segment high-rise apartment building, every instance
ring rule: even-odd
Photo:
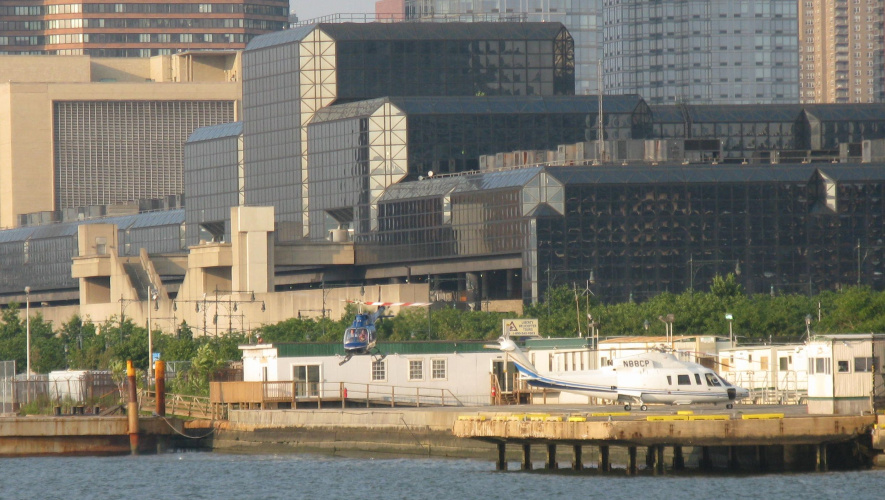
[[[770,2],[733,2],[726,0],[689,0],[682,2],[649,2],[637,0],[604,0],[604,69],[606,93],[638,93],[651,104],[675,103],[712,104],[741,104],[798,103],[797,7],[795,0],[774,0]]]
[[[883,2],[879,0],[799,0],[800,73],[800,98],[802,103],[857,103],[880,102],[885,98],[885,64],[883,50],[883,39],[885,32],[883,25]]]
[[[243,49],[252,38],[261,34],[281,30],[287,26],[288,0],[218,0],[208,4],[201,0],[128,0],[124,3],[108,3],[92,0],[73,3],[62,0],[0,0],[0,54],[23,54],[88,55],[108,57],[147,57],[191,50]]]

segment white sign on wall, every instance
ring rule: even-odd
[[[539,335],[539,326],[538,319],[503,319],[503,335],[513,337],[531,337]]]

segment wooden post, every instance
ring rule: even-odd
[[[579,471],[583,469],[582,456],[582,449],[581,445],[573,445],[573,462],[572,467],[574,471]]]
[[[531,453],[531,445],[527,443],[522,444],[523,453],[522,470],[532,470]]]
[[[132,455],[137,454],[139,441],[139,425],[136,380],[135,369],[131,360],[127,360],[128,399],[127,410],[127,416],[130,441],[130,451]]]
[[[601,472],[611,472],[610,453],[609,446],[604,445],[599,447],[599,461],[598,470]]]
[[[549,470],[553,470],[557,469],[556,452],[556,443],[547,443],[547,463],[546,468]]]
[[[155,369],[156,389],[156,413],[163,418],[166,414],[165,387],[165,362],[162,360],[157,360]]]
[[[497,454],[498,456],[496,466],[496,470],[501,471],[507,471],[506,450],[506,442],[498,442],[497,445]]]

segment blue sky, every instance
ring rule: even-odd
[[[345,13],[374,13],[375,0],[290,0],[290,4],[297,14],[300,19],[305,20],[330,14]]]

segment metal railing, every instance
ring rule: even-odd
[[[757,404],[802,404],[807,398],[807,380],[802,384],[796,371],[794,370],[785,371],[779,380],[772,380],[771,374],[767,371],[744,370],[728,372],[728,376],[733,378],[732,382],[737,386],[748,389],[750,393],[748,401]]]
[[[392,386],[383,384],[335,382],[278,381],[280,382],[215,382],[210,384],[210,404],[224,404],[239,405],[278,403],[291,403],[293,408],[307,404],[315,404],[319,407],[325,404],[340,402],[342,407],[347,405],[386,406],[467,406],[462,400],[448,389],[417,387]],[[487,404],[487,400],[476,404]]]
[[[225,419],[225,414],[217,414],[223,409],[214,409],[208,397],[197,396],[169,393],[165,393],[165,414],[168,416],[173,416],[204,419],[215,418]],[[156,391],[151,391],[139,390],[139,411],[147,411],[156,412]]]

